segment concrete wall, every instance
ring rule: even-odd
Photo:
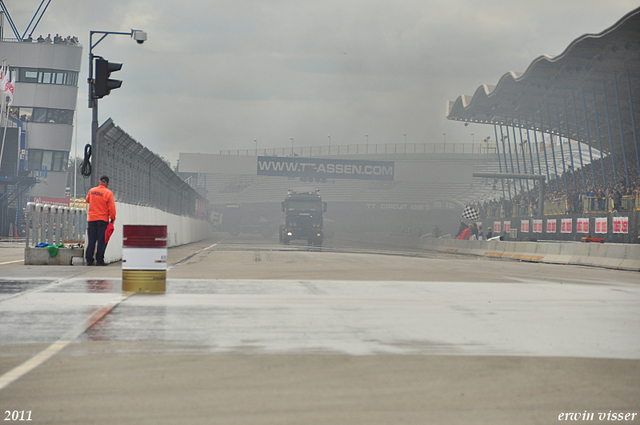
[[[537,242],[468,240],[446,239],[437,239],[425,237],[411,237],[397,236],[380,233],[371,233],[355,236],[343,235],[339,238],[361,245],[377,246],[389,249],[430,250],[459,254],[483,256],[521,261],[591,266],[636,271],[640,271],[640,244],[631,244],[564,242]]]
[[[494,257],[523,261],[592,266],[636,271],[640,271],[640,245],[634,244],[628,244],[564,242],[475,241],[466,241],[447,239],[420,238],[419,248],[454,253]]]
[[[105,254],[105,262],[113,262],[122,260],[123,230],[123,225],[167,225],[168,247],[181,245],[205,239],[212,235],[212,230],[211,225],[207,221],[169,214],[153,208],[120,203],[116,202],[116,214],[115,230],[107,247]]]

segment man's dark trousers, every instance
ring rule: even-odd
[[[94,261],[94,250],[95,252],[95,259],[98,264],[104,263],[104,254],[106,249],[105,236],[106,229],[108,225],[107,221],[97,220],[99,221],[88,221],[88,245],[86,248],[85,256],[87,263],[92,264]],[[97,243],[97,249],[95,248]]]

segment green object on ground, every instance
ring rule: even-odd
[[[49,253],[51,257],[55,257],[57,255],[58,251],[59,248],[63,248],[64,246],[64,244],[60,244],[58,245],[50,245],[46,247],[49,251]]]

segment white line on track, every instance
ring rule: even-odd
[[[23,376],[36,368],[62,350],[74,340],[90,328],[118,305],[135,293],[132,292],[119,295],[115,300],[99,309],[86,321],[74,329],[70,331],[57,341],[30,359],[20,365],[0,376],[0,391]]]
[[[193,254],[187,257],[168,267],[167,270],[171,270],[174,266],[178,265],[184,261],[189,259],[195,256],[204,251],[206,251],[218,245],[222,240],[220,241],[215,243],[207,247],[201,249],[197,251]]]
[[[6,265],[10,264],[21,263],[25,261],[21,259],[22,260],[17,260],[5,262],[0,263],[0,267],[2,265]]]

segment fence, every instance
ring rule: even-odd
[[[339,155],[378,154],[492,154],[498,153],[494,144],[480,143],[386,143],[384,144],[357,144],[335,145],[303,146],[299,147],[231,150],[221,150],[220,155],[261,156],[298,156],[305,157]]]
[[[99,142],[93,148],[98,160],[93,171],[98,176],[107,175],[110,179],[109,188],[114,193],[115,201],[134,205],[152,207],[175,215],[206,218],[206,199],[199,194],[179,177],[162,158],[143,146],[118,127],[109,119],[99,128],[98,135]]]
[[[567,200],[560,200],[558,201],[546,201],[544,204],[544,215],[563,215],[567,214],[568,210]]]
[[[78,208],[60,207],[29,202],[26,207],[26,248],[33,247],[43,242],[55,245],[63,243],[83,243],[85,236],[87,214],[85,209]]]
[[[627,211],[640,210],[640,194],[636,196],[625,195],[621,199],[620,205],[616,208],[613,199],[609,198],[595,197],[586,197],[584,200],[584,213],[601,212],[610,212],[614,209],[618,209],[620,211]]]

